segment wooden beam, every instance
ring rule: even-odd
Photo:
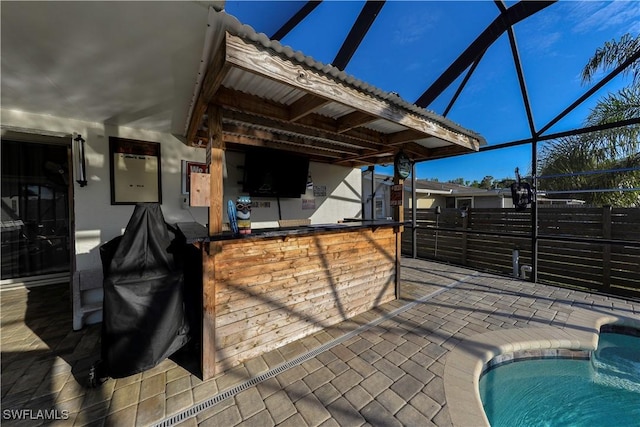
[[[307,138],[289,135],[278,134],[264,129],[249,128],[238,124],[223,124],[225,142],[231,141],[240,145],[242,141],[233,137],[238,136],[245,136],[249,138],[285,144],[289,147],[289,151],[306,152],[313,154],[320,154],[335,158],[341,158],[347,155],[352,155],[359,151],[354,149],[345,149],[339,146],[327,144]]]
[[[370,114],[358,111],[355,111],[339,118],[337,121],[338,123],[337,132],[342,133],[372,122],[378,120],[378,118]]]
[[[229,111],[225,110],[223,114],[226,121],[244,123],[270,130],[276,133],[294,134],[300,137],[308,137],[319,144],[329,147],[334,147],[338,150],[357,152],[358,149],[373,151],[376,147],[369,142],[319,129],[314,129],[300,124],[278,121],[234,111]]]
[[[308,115],[320,107],[330,102],[323,98],[318,97],[314,95],[307,94],[298,100],[293,103],[289,106],[289,121],[297,121],[303,117]]]
[[[391,134],[387,136],[387,143],[390,145],[396,145],[425,138],[423,134],[414,130],[406,130]]]
[[[210,235],[216,234],[222,232],[223,214],[223,181],[224,143],[222,139],[222,115],[220,109],[214,106],[210,106],[208,110],[208,122],[209,142],[207,147],[209,163],[210,183],[209,231]]]
[[[221,87],[213,100],[214,103],[229,110],[245,113],[282,122],[289,122],[290,111],[288,106],[248,94]],[[320,131],[332,135],[331,139],[340,140],[347,137],[361,142],[360,146],[364,148],[368,146],[372,149],[382,145],[384,141],[384,135],[373,130],[361,128],[343,132],[342,135],[338,134],[338,121],[331,118],[311,113],[298,119],[295,124],[300,126],[295,132],[314,136],[313,131]]]
[[[258,147],[267,147],[314,156],[321,156],[335,161],[342,158],[341,153],[324,150],[316,148],[312,145],[302,145],[298,143],[294,144],[288,141],[286,137],[280,139],[276,136],[264,131],[249,129],[244,129],[240,132],[225,133],[224,138],[226,143]]]
[[[479,147],[479,140],[450,130],[435,122],[412,113],[392,103],[338,83],[324,74],[273,54],[268,51],[245,41],[242,38],[226,33],[227,61],[234,66],[289,86],[355,109],[424,133],[430,136],[436,136],[457,145],[461,145],[477,151]]]
[[[202,119],[212,98],[219,88],[224,78],[230,69],[230,65],[225,61],[226,51],[225,43],[221,43],[208,67],[193,109],[190,118],[186,138],[187,144],[195,144],[196,134],[202,123]]]

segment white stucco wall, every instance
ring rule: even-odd
[[[334,223],[344,218],[361,217],[361,174],[360,169],[310,162],[309,167],[309,173],[314,185],[326,188],[326,196],[313,196],[312,191],[300,198],[284,198],[280,199],[282,219],[310,219],[312,224]],[[225,207],[223,215],[224,221],[228,221],[226,210],[226,201],[231,200],[235,201],[238,195],[244,194],[242,188],[244,154],[236,152],[227,151],[225,155],[227,170],[227,176],[224,181],[224,190]],[[251,216],[252,228],[278,227],[278,208],[277,198],[254,198],[252,200],[252,209]],[[316,207],[312,209],[303,209],[303,202],[305,198],[309,200],[310,204]]]
[[[2,110],[1,115],[2,125],[16,131],[69,134],[69,138],[75,132],[81,134],[86,141],[86,152],[88,185],[82,188],[74,181],[74,201],[76,270],[80,271],[100,268],[99,246],[122,233],[134,209],[134,205],[111,205],[108,150],[110,136],[114,136],[151,142],[161,143],[162,197],[162,210],[166,221],[170,223],[196,220],[204,224],[208,215],[207,208],[199,208],[182,209],[181,184],[181,160],[205,161],[205,150],[188,147],[172,135],[167,134],[79,121],[71,119]]]
[[[171,134],[86,122],[65,118],[32,114],[2,109],[0,113],[0,122],[4,129],[31,134],[51,134],[71,137],[74,132],[82,135],[86,142],[86,153],[88,186],[80,187],[74,180],[75,253],[74,290],[83,289],[77,297],[82,302],[74,302],[74,312],[79,305],[101,302],[102,269],[99,252],[100,246],[123,232],[134,209],[134,205],[111,205],[109,161],[109,136],[161,143],[161,162],[162,210],[167,223],[196,221],[204,225],[208,223],[208,207],[191,207],[184,209],[182,205],[181,182],[182,160],[205,162],[205,150],[187,146]],[[302,209],[302,199],[281,199],[282,219],[310,218],[312,223],[334,223],[343,218],[359,217],[361,213],[361,174],[359,169],[310,162],[309,170],[315,185],[326,187],[326,196],[309,197],[314,199],[315,209]],[[237,166],[244,165],[244,154],[227,151],[226,158],[227,176],[224,181],[224,200],[236,200],[242,189],[242,169]],[[252,213],[252,228],[278,227],[278,206],[275,198],[255,198]],[[95,312],[85,319],[89,324],[101,320],[100,312]],[[226,202],[224,208],[224,217],[226,222]]]

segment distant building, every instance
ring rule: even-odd
[[[461,209],[465,207],[478,209],[497,208],[509,208],[513,207],[510,188],[494,189],[484,189],[451,183],[416,179],[416,208],[421,209],[429,209],[437,207]],[[362,175],[363,219],[372,219],[372,208],[374,213],[374,219],[388,218],[392,216],[392,211],[390,203],[390,193],[393,182],[393,177],[388,175],[376,174],[373,188],[371,181],[371,171],[363,171]],[[585,201],[574,199],[554,199],[546,197],[540,192],[537,199],[540,207],[563,205],[583,205]],[[411,180],[406,180],[404,186],[404,205],[407,209],[412,207],[412,195]]]

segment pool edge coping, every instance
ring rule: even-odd
[[[546,326],[509,329],[488,332],[467,338],[451,350],[446,359],[443,378],[445,398],[448,406],[452,425],[462,427],[483,425],[490,426],[489,422],[484,411],[479,392],[479,381],[485,366],[495,357],[502,354],[525,350],[552,349],[584,350],[591,351],[597,349],[600,327],[611,324],[640,328],[640,319],[577,308],[570,315],[563,327]]]

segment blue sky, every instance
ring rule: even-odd
[[[387,1],[370,30],[351,60],[345,71],[359,79],[385,90],[399,93],[404,99],[413,102],[499,14],[493,1]],[[613,2],[575,1],[560,1],[516,25],[514,29],[528,91],[536,130],[541,128],[590,88],[580,84],[580,71],[599,45],[627,33],[637,35],[640,31],[640,2],[618,0]],[[476,71],[447,117],[460,125],[482,134],[490,145],[531,137],[507,36],[505,32],[487,51]],[[280,41],[324,63],[331,63],[363,5],[362,1],[325,1],[297,27]],[[524,146],[420,163],[417,167],[417,178],[434,178],[444,181],[461,177],[468,181],[480,180],[488,174],[496,178],[514,177],[515,166],[524,174],[531,170],[531,146]],[[258,31],[271,36],[303,3],[281,1],[226,1],[226,11]],[[629,82],[629,78],[618,76],[547,132],[553,133],[580,127],[598,97],[622,87]],[[458,85],[460,78],[427,108],[441,115]],[[376,167],[382,173],[391,173],[390,168]],[[506,2],[508,8],[515,2]]]

